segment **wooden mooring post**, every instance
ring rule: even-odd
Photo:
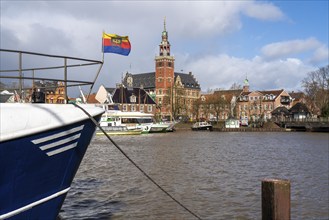
[[[291,208],[290,203],[290,180],[272,179],[264,179],[262,182],[262,220],[290,220],[290,212]]]

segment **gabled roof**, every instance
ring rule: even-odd
[[[135,74],[127,73],[124,79],[123,78],[123,83],[127,88],[127,83],[126,81],[128,76],[134,77],[133,78],[133,87],[138,88],[142,87],[140,86],[142,85],[144,89],[154,89],[155,87],[155,72],[147,72],[149,73],[145,73]],[[180,73],[176,72],[174,73],[175,79],[179,76],[181,80],[181,81],[185,88],[197,89],[201,89],[199,84],[195,78],[192,73]]]
[[[249,92],[244,91],[239,95],[243,96],[247,96],[251,93],[253,92],[251,91],[247,91]]]
[[[100,103],[98,102],[100,101],[96,100],[95,96],[96,98],[96,93],[94,93],[90,94],[87,98],[86,96],[87,99],[87,103]]]
[[[185,88],[200,89],[200,85],[199,84],[192,74],[191,72],[188,74],[184,73],[180,73],[176,72],[174,73],[175,77],[175,82],[178,75],[181,79],[181,81]]]
[[[272,95],[270,94],[275,95],[275,97],[277,97],[285,90],[281,89],[279,90],[270,90],[258,91],[264,95]]]
[[[290,111],[292,113],[303,113],[307,114],[310,113],[310,112],[305,104],[301,103],[299,103],[295,104],[292,108],[291,106]]]
[[[288,94],[292,97],[291,98],[297,101],[298,100],[300,100],[305,97],[305,94],[302,92],[292,92]]]
[[[282,115],[287,115],[289,114],[289,110],[285,107],[281,106],[282,107],[278,107],[271,112],[272,115],[279,115],[284,114]]]
[[[263,100],[264,102],[267,101],[272,101],[276,99],[276,98],[280,96],[284,90],[282,89],[278,90],[268,90],[258,91],[254,91],[242,92],[240,95],[241,97],[246,96],[250,96],[252,92],[253,93],[259,93],[263,96],[268,96],[273,95],[274,97],[274,99],[270,99],[270,100],[265,99]],[[246,100],[239,100],[242,101],[248,101]]]
[[[50,91],[55,92],[57,87],[59,86],[57,81],[47,81],[43,82],[39,81],[35,81],[34,84],[35,87],[38,88],[45,88],[46,91]]]
[[[126,76],[124,79],[123,84],[127,87],[126,79],[128,76],[132,76],[133,78],[133,87],[138,88],[142,87],[140,86],[142,85],[144,89],[151,89],[155,87],[155,72],[149,72],[149,73],[131,74],[126,74]]]
[[[271,95],[271,94],[275,96],[276,97],[278,97],[284,90],[282,89],[280,90],[271,90],[257,91],[253,91],[243,92],[242,91],[241,96],[250,95],[252,93],[256,92],[260,93],[265,96],[266,95]]]
[[[122,88],[117,88],[114,93],[112,99],[114,103],[134,104],[156,104],[154,100],[152,99],[144,89],[137,88],[133,88],[131,89],[120,87]],[[132,95],[136,96],[136,103],[132,103],[130,99],[130,98]]]
[[[217,96],[215,95],[224,96],[226,101],[231,101],[234,96],[236,97],[240,96],[243,90],[242,89],[239,89],[235,90],[220,90],[214,91],[214,95]]]
[[[105,88],[105,89],[108,93],[113,94],[116,88]]]

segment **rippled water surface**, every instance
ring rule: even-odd
[[[158,183],[184,205],[203,219],[219,220],[224,219],[261,219],[261,181],[265,178],[279,178],[291,180],[291,219],[329,219],[329,182],[329,152],[329,133],[248,133],[195,132],[189,131],[177,131],[173,133],[130,136],[114,136],[113,138],[122,149],[148,174]],[[196,219],[174,202],[145,177],[109,142],[105,136],[96,136],[87,151],[60,213],[63,219],[192,219]]]

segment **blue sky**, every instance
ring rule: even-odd
[[[33,51],[37,52],[81,57],[101,60],[101,34],[103,30],[109,33],[129,36],[132,46],[131,54],[127,57],[114,54],[105,54],[105,62],[99,79],[96,84],[96,88],[101,84],[107,87],[114,87],[116,83],[120,82],[122,75],[128,71],[133,73],[154,72],[154,59],[158,52],[158,46],[161,41],[161,34],[165,17],[171,45],[171,51],[175,58],[175,71],[192,72],[200,84],[203,91],[211,89],[229,89],[233,83],[242,84],[247,74],[251,90],[284,89],[291,91],[302,90],[301,82],[308,72],[315,70],[319,67],[328,65],[328,13],[329,9],[328,1],[177,1],[41,1],[7,1],[1,0],[1,38],[0,42],[1,48]]]

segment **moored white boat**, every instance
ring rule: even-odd
[[[99,121],[104,110],[93,105],[52,104],[38,103],[0,103],[0,110],[0,199],[0,219],[56,219],[72,182],[88,146],[95,132],[96,125],[91,119]],[[72,58],[26,52],[0,49],[2,58],[6,52],[20,54],[19,69],[11,70],[3,70],[1,65],[1,78],[13,78],[10,73],[16,72],[44,70],[48,68],[34,68],[23,69],[22,64],[22,55],[62,58],[67,60]],[[95,64],[102,64],[102,62],[83,59],[83,61]],[[18,80],[33,79],[19,74]],[[49,67],[53,68],[63,68],[67,69],[69,65],[62,67]],[[28,90],[21,85],[20,91]],[[52,80],[45,78],[37,78],[41,79]],[[79,60],[79,58],[72,59]]]
[[[118,127],[118,129],[124,129],[123,127],[128,128],[124,130],[132,131],[137,130],[141,130],[143,134],[148,133],[154,133],[167,132],[168,130],[173,128],[174,124],[172,123],[160,123],[154,122],[154,118],[153,114],[138,112],[125,112],[118,110],[107,110],[102,116],[100,123],[100,126],[104,129],[109,131],[114,130]],[[124,134],[130,134],[129,133],[122,133]]]
[[[139,128],[133,129],[128,129],[127,126],[108,126],[104,127],[104,125],[102,128],[106,134],[111,135],[138,135],[142,133],[142,129],[137,129]],[[97,129],[96,134],[99,135],[104,135],[104,133],[99,129]]]
[[[196,124],[195,122],[191,128],[194,131],[203,130],[207,130],[211,131],[213,130],[213,126],[210,123],[206,122],[196,122]]]
[[[149,131],[149,133],[162,133],[167,132],[167,128],[169,127],[169,124],[157,123],[153,123],[150,128]]]
[[[148,133],[153,123],[153,114],[144,113],[138,112],[125,112],[118,110],[107,110],[102,116],[100,123],[100,125],[103,129],[108,130],[112,130],[116,128],[114,127],[126,127],[126,130],[131,130],[129,131],[137,130],[141,130],[143,134],[144,133]]]

